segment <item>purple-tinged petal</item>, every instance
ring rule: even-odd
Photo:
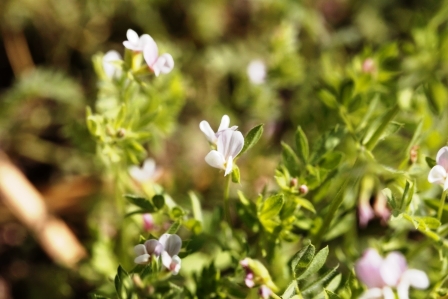
[[[149,40],[148,40],[144,46],[143,53],[143,54],[145,61],[151,69],[152,69],[158,57],[158,49],[157,45],[153,39]]]
[[[241,132],[228,130],[228,131],[232,133],[230,141],[228,146],[228,150],[226,154],[226,155],[230,156],[235,157],[240,153],[244,145],[244,138]]]
[[[160,73],[165,74],[169,74],[167,73],[171,72],[174,67],[174,61],[171,55],[167,53],[163,54],[164,55],[159,56],[155,64],[156,64],[158,69],[160,70]]]
[[[446,146],[440,149],[437,154],[436,159],[437,164],[442,166],[447,172],[448,170],[448,147]]]
[[[207,121],[203,120],[205,121],[201,121],[199,125],[200,130],[204,133],[206,137],[209,142],[214,143],[216,142],[216,138],[215,134],[210,125]]]
[[[368,202],[367,203],[363,202],[360,202],[358,206],[359,223],[360,227],[366,227],[369,221],[374,218],[374,211]]]
[[[380,272],[382,278],[385,283],[390,286],[397,286],[400,279],[403,274],[407,268],[407,263],[405,257],[401,253],[397,252],[390,252],[386,257],[381,265]]]
[[[407,269],[403,274],[400,282],[399,285],[403,283],[407,283],[411,286],[418,289],[425,289],[429,287],[429,279],[426,273],[420,270],[412,269]]]
[[[383,264],[383,259],[375,249],[367,249],[363,254],[361,258],[356,262],[355,267],[355,271],[357,276],[359,280],[365,284],[369,289],[374,288],[381,288],[385,285],[381,277],[380,273],[380,269],[382,262]]]
[[[260,297],[263,299],[269,299],[270,296],[272,292],[270,288],[264,285],[262,285],[259,290]]]
[[[147,34],[144,34],[140,37],[138,45],[140,50],[140,51],[144,51],[143,50],[147,44],[150,44],[154,43],[155,45],[155,42],[152,37]]]
[[[170,271],[171,271],[173,275],[177,275],[179,272],[181,268],[181,259],[176,255],[172,257],[172,260],[170,266]]]
[[[144,244],[149,254],[154,255],[158,257],[162,252],[164,250],[164,246],[158,241],[154,239],[149,239],[151,240],[147,240]]]
[[[223,155],[219,152],[215,150],[213,150],[209,152],[205,158],[205,161],[211,166],[215,168],[226,170],[225,166],[224,165],[226,161],[225,160]]]
[[[171,256],[177,255],[178,254],[180,250],[182,245],[182,241],[181,239],[178,235],[174,234],[164,234],[159,238],[159,242],[163,245],[165,251]]]
[[[430,171],[428,175],[428,180],[430,183],[441,184],[439,185],[444,185],[446,180],[447,174],[446,170],[440,165],[435,165]]]

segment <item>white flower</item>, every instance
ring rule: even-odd
[[[158,241],[154,239],[149,239],[151,240],[147,240],[144,244],[139,244],[134,247],[134,252],[137,256],[134,260],[135,263],[140,264],[145,264],[149,262],[152,256],[158,257],[162,253],[164,249],[163,244],[162,244]]]
[[[213,131],[210,125],[207,121],[201,121],[199,126],[201,131],[205,134],[206,137],[209,142],[216,145],[218,137],[223,131],[229,129],[235,131],[238,127],[239,126],[231,126],[233,127],[229,128],[230,121],[230,118],[226,115],[224,115],[221,120],[220,126],[219,127],[216,133]]]
[[[141,52],[143,51],[146,44],[151,43],[155,43],[151,37],[147,34],[143,34],[143,35],[139,37],[137,33],[133,30],[132,29],[128,29],[126,35],[128,40],[124,41],[123,44],[127,49],[137,52]]]
[[[116,66],[113,62],[116,61],[122,60],[121,56],[118,52],[114,50],[109,50],[103,57],[102,62],[105,73],[109,78],[116,78],[120,77],[122,72],[120,68]]]
[[[428,181],[431,183],[442,185],[444,191],[448,189],[448,181],[447,177],[448,167],[448,147],[445,146],[440,149],[437,154],[436,159],[437,165],[434,166],[431,170],[428,175]]]
[[[180,271],[181,265],[181,259],[177,255],[180,250],[182,245],[182,241],[180,237],[174,234],[164,234],[159,238],[159,242],[164,246],[164,250],[161,254],[162,264],[175,275]]]
[[[147,182],[147,181],[151,180],[155,180],[158,176],[159,174],[156,168],[156,165],[154,160],[150,158],[149,158],[144,161],[142,167],[140,167],[136,165],[130,166],[128,170],[132,178],[141,183]]]
[[[244,143],[244,138],[241,132],[228,129],[220,133],[218,137],[217,144],[217,150],[213,150],[206,155],[205,160],[210,166],[217,168],[225,170],[225,176],[232,172],[233,166],[233,159],[239,154],[243,147]]]
[[[407,264],[404,256],[398,252],[390,252],[384,260],[375,249],[367,249],[359,261],[355,264],[355,270],[357,277],[369,288],[360,297],[360,299],[392,299],[396,298],[392,289],[396,287],[399,299],[409,299],[409,287],[412,286],[419,289],[426,289],[429,285],[429,280],[427,276],[423,271],[412,269],[407,269]]]
[[[174,66],[174,61],[171,55],[167,53],[163,54],[160,57],[158,54],[158,49],[157,45],[152,38],[146,42],[144,46],[143,51],[144,58],[146,62],[150,69],[154,72],[155,76],[158,76],[160,73],[165,74],[170,73]]]
[[[249,78],[252,83],[257,85],[265,82],[266,72],[266,67],[263,61],[259,60],[252,60],[249,64],[247,68],[247,74]]]

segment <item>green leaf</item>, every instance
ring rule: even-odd
[[[146,212],[152,213],[155,212],[155,208],[151,202],[147,199],[142,197],[130,194],[125,194],[124,197],[131,203],[139,207]]]
[[[201,204],[199,199],[193,191],[189,191],[189,193],[188,193],[190,198],[193,212],[193,218],[202,223],[203,221],[202,211]]]
[[[277,227],[280,223],[278,216],[282,208],[284,203],[284,199],[282,194],[277,194],[266,199],[265,201],[261,202],[261,208],[259,205],[258,217],[260,221],[267,231],[271,233],[273,232],[275,227]]]
[[[244,145],[242,150],[241,151],[237,156],[238,157],[239,156],[248,150],[252,147],[258,142],[262,135],[263,131],[263,124],[261,124],[251,129],[247,134],[244,141]]]
[[[324,291],[325,295],[325,299],[340,299],[340,297],[336,294],[326,289]]]
[[[294,296],[296,292],[297,284],[296,280],[293,280],[288,286],[285,291],[281,297],[283,299],[290,299]]]
[[[389,125],[400,109],[397,104],[387,111],[380,117],[374,120],[371,124],[367,129],[366,133],[363,138],[362,143],[368,150],[372,150],[376,145],[386,131]]]
[[[282,159],[284,164],[289,172],[292,176],[296,176],[298,174],[299,168],[299,160],[297,156],[290,146],[283,142],[281,143],[282,147]]]
[[[305,294],[312,292],[315,289],[320,286],[325,287],[330,283],[332,279],[338,275],[336,271],[338,267],[337,265],[336,267],[328,271],[321,276],[316,280],[303,288],[302,289],[302,293]]]
[[[328,255],[329,251],[328,246],[327,246],[322,249],[316,254],[311,262],[304,272],[297,278],[299,280],[304,279],[317,272],[324,265]]]
[[[231,175],[232,182],[235,183],[240,183],[240,171],[238,167],[239,166],[234,165],[233,168]]]
[[[127,272],[119,265],[117,271],[114,281],[117,294],[120,299],[125,299],[129,298],[129,286],[130,288],[129,281],[129,276]]]
[[[176,220],[170,227],[167,231],[166,233],[169,234],[176,234],[179,229],[181,225],[181,221],[180,220]]]
[[[291,264],[291,268],[293,275],[295,278],[305,269],[306,269],[313,259],[315,252],[315,247],[311,244],[309,244],[296,253],[292,259]]]
[[[303,198],[299,197],[295,197],[294,199],[297,205],[306,209],[310,211],[315,214],[316,212],[316,211],[312,203],[309,201]]]
[[[427,156],[425,159],[426,162],[429,167],[432,168],[437,165],[437,162],[433,159],[432,158]]]
[[[329,152],[324,155],[322,159],[319,163],[320,166],[325,169],[332,170],[338,167],[342,160],[343,160],[344,154],[340,152],[336,151],[332,151],[334,152]]]
[[[163,208],[165,204],[165,200],[163,195],[157,194],[159,195],[154,195],[152,199],[152,202],[157,209],[159,210]]]
[[[301,128],[300,126],[299,126],[296,131],[295,136],[295,140],[298,156],[301,160],[303,164],[307,164],[308,159],[309,155],[309,147],[308,140],[305,134]]]
[[[92,299],[109,299],[109,297],[101,296],[103,295],[93,294],[89,294],[89,298]]]

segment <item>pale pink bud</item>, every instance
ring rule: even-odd
[[[154,220],[152,215],[148,213],[144,213],[146,214],[143,214],[143,226],[146,231],[149,231],[153,229],[154,227]]]

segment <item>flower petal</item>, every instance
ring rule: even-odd
[[[445,170],[448,170],[448,147],[446,146],[440,149],[437,154],[436,159],[437,164],[442,166]]]
[[[429,287],[429,279],[426,273],[420,270],[412,269],[407,269],[403,274],[400,284],[406,282],[411,286],[418,289],[425,289]]]
[[[135,255],[139,256],[142,255],[146,254],[148,253],[146,249],[145,245],[141,244],[139,244],[134,247],[134,251]]]
[[[169,74],[167,73],[171,72],[174,67],[174,61],[171,55],[167,53],[166,53],[158,57],[156,62],[157,66],[160,70],[160,73],[165,74]]]
[[[171,271],[173,275],[177,275],[179,272],[181,268],[181,259],[176,255],[172,257],[172,260],[170,266],[170,271]]]
[[[223,155],[219,152],[215,150],[213,150],[209,152],[205,158],[205,161],[211,166],[215,168],[226,170],[224,164],[225,164],[225,160]]]
[[[172,261],[172,257],[165,251],[164,250],[161,254],[161,256],[162,264],[166,267],[164,268],[170,269],[170,266]]]
[[[145,160],[143,165],[142,168],[143,172],[145,173],[148,178],[150,178],[154,177],[156,170],[156,164],[154,160],[154,159],[149,158]]]
[[[435,165],[430,171],[428,175],[428,180],[430,183],[441,184],[439,185],[444,185],[446,180],[447,174],[447,173],[444,167],[440,165]]]
[[[118,61],[122,59],[121,55],[116,51],[114,50],[110,50],[103,56],[102,65],[103,63],[103,68],[106,74],[109,78],[112,78],[121,76],[121,69],[112,63],[110,62],[117,61]]]
[[[137,33],[133,30],[132,29],[128,29],[126,35],[129,42],[135,45],[137,45],[139,41],[139,37]]]
[[[369,221],[373,219],[375,215],[374,212],[374,211],[368,202],[367,203],[361,202],[358,206],[359,223],[360,227],[366,227]]]
[[[380,269],[380,273],[383,280],[387,285],[392,286],[397,286],[398,283],[401,277],[407,268],[407,263],[405,257],[401,253],[397,252],[390,252],[386,257],[381,265]]]
[[[365,284],[369,289],[376,288],[383,288],[384,284],[380,274],[380,267],[383,262],[383,259],[375,249],[367,249],[363,254],[361,258],[359,259],[355,265],[355,271],[357,276],[359,280]]]
[[[159,239],[160,244],[163,246],[165,251],[171,256],[177,255],[178,254],[180,250],[182,245],[182,241],[180,237],[178,235],[174,234],[163,234]]]
[[[220,125],[218,129],[218,133],[220,131],[222,131],[229,128],[230,120],[229,116],[227,115],[223,115],[223,117],[222,117]]]
[[[228,131],[232,133],[230,141],[228,147],[227,155],[230,156],[235,157],[239,154],[242,149],[244,145],[244,138],[241,132],[228,130]]]
[[[134,259],[134,263],[139,264],[145,264],[149,261],[150,255],[148,254],[144,254],[139,256],[138,256]]]
[[[151,69],[152,69],[158,57],[158,49],[157,45],[153,39],[152,38],[149,40],[147,40],[144,46],[143,50],[143,54],[145,61]]]
[[[143,50],[147,44],[151,44],[154,43],[155,45],[155,42],[151,36],[147,34],[143,34],[140,38],[138,44],[140,51],[144,51]]]
[[[378,288],[372,288],[367,290],[357,299],[383,299],[383,293],[382,289]]]
[[[395,295],[393,291],[390,287],[384,287],[383,289],[383,293],[384,299],[395,299]]]
[[[206,137],[209,142],[214,143],[216,142],[216,138],[215,134],[210,125],[207,121],[203,120],[205,121],[201,121],[199,125],[200,130],[204,133]]]
[[[131,177],[137,181],[142,183],[149,179],[149,178],[145,172],[139,167],[135,165],[129,167],[128,171]]]
[[[154,239],[149,239],[151,240],[147,240],[144,244],[148,253],[152,255],[154,255],[158,257],[164,249],[164,246],[158,241]]]
[[[225,172],[224,176],[226,176],[230,173],[232,172],[233,168],[233,160],[232,156],[230,156],[227,161],[226,166]]]

